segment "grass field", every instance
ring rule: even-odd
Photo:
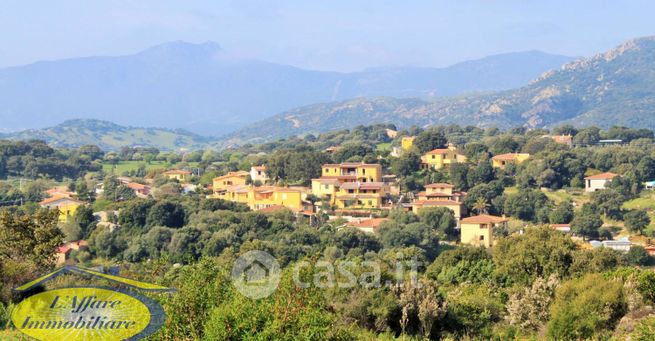
[[[644,191],[640,197],[625,202],[622,207],[625,209],[638,209],[645,210],[648,214],[651,220],[648,230],[655,231],[655,191]]]
[[[122,161],[115,165],[115,166],[109,163],[103,163],[103,171],[107,173],[111,173],[113,168],[115,174],[119,175],[123,173],[123,172],[135,170],[142,164],[145,164],[147,170],[158,169],[162,169],[169,168],[166,162],[162,161],[152,161],[149,165],[142,161]],[[197,167],[198,163],[196,162],[189,162],[185,164],[189,167]]]
[[[378,145],[377,143],[376,149],[379,151],[391,151],[391,143],[379,143]]]

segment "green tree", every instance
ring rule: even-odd
[[[644,229],[649,225],[651,221],[648,215],[645,211],[641,210],[632,210],[624,215],[625,226],[627,227],[629,231],[633,232],[637,232],[642,235]]]
[[[573,220],[571,222],[571,228],[572,232],[579,235],[583,237],[583,239],[590,238],[595,238],[598,234],[598,229],[602,226],[603,222],[600,215],[590,210],[583,207],[581,211],[576,213]]]
[[[423,154],[434,149],[446,147],[444,146],[448,143],[445,137],[441,132],[434,130],[430,129],[423,132],[418,135],[414,140],[413,144],[421,154]]]
[[[563,340],[590,339],[604,332],[609,332],[613,330],[616,324],[626,311],[626,305],[624,301],[622,285],[621,281],[604,279],[600,274],[588,274],[583,277],[563,283],[556,291],[555,299],[551,307],[551,318],[548,324],[548,338]]]
[[[441,234],[448,238],[456,238],[458,235],[455,229],[456,223],[453,213],[450,209],[442,207],[429,207],[418,210],[418,215],[422,222]]]
[[[572,202],[569,200],[565,200],[556,206],[554,210],[549,214],[549,222],[553,224],[569,224],[574,217],[574,210]]]
[[[404,153],[398,158],[392,160],[391,164],[391,168],[393,173],[399,176],[408,176],[419,170],[421,163],[420,156],[414,152],[410,151],[405,153]]]
[[[146,225],[151,226],[163,226],[177,228],[184,226],[186,217],[186,213],[184,208],[181,204],[169,201],[158,201],[149,209],[146,221]]]
[[[560,276],[566,276],[573,261],[573,253],[576,248],[575,243],[567,236],[557,231],[547,228],[528,228],[523,235],[512,235],[506,238],[499,239],[493,251],[493,257],[496,268],[495,276],[500,283],[507,285],[519,284],[528,285],[538,277],[546,278],[552,274]]]

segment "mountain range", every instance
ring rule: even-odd
[[[502,54],[440,68],[418,67],[384,67],[349,73],[314,71],[276,63],[236,58],[213,42],[197,44],[182,42],[173,42],[153,47],[132,55],[91,57],[39,62],[27,65],[0,69],[0,132],[6,132],[49,127],[66,120],[80,118],[106,120],[127,126],[154,126],[172,129],[179,128],[209,136],[220,136],[289,109],[314,103],[338,101],[369,96],[415,97],[430,98],[509,89],[524,85],[540,74],[571,60],[573,58],[534,51]]]
[[[454,124],[506,128],[515,126],[542,127],[564,124],[583,126],[593,125],[604,128],[617,125],[655,129],[655,36],[630,40],[613,49],[589,58],[581,58],[565,64],[557,69],[546,72],[527,85],[510,90],[432,99],[379,97],[354,99],[336,102],[314,104],[293,109],[253,124],[225,137],[229,143],[257,142],[298,134],[313,133],[352,127],[361,124],[384,123],[394,123],[401,127],[413,125],[423,126],[441,124]]]

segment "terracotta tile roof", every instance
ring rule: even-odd
[[[614,173],[608,172],[590,176],[583,178],[586,180],[610,180],[619,175]]]
[[[142,184],[131,182],[126,184],[127,187],[134,190],[142,190],[148,188],[148,186]]]
[[[325,164],[321,167],[326,168],[331,168],[329,167],[336,168],[342,168],[363,167],[375,167],[382,166],[379,164],[368,164],[361,162],[344,162],[346,163],[336,164]]]
[[[267,167],[262,165],[263,166],[253,166],[252,169],[256,171],[266,171],[267,169]]]
[[[38,203],[40,204],[38,205],[47,205],[52,204],[59,201],[68,201],[83,204],[83,202],[69,197],[64,195],[55,195],[55,196],[47,198]]]
[[[520,153],[508,153],[504,154],[500,154],[492,157],[493,160],[501,160],[508,161],[515,160],[521,155],[523,155]]]
[[[370,218],[372,219],[358,220],[349,222],[347,225],[353,227],[358,227],[358,228],[362,227],[377,228],[384,222],[390,220],[387,218]]]
[[[462,219],[460,223],[471,224],[478,224],[499,223],[508,221],[508,219],[501,217],[483,214],[483,215],[474,216]]]
[[[219,180],[224,178],[237,177],[246,177],[251,173],[244,171],[238,171],[236,172],[229,172],[226,174],[215,178],[212,180]]]
[[[441,148],[437,149],[434,149],[426,153],[427,154],[441,154],[450,152],[452,150],[445,148]]]
[[[187,175],[191,174],[191,172],[187,170],[170,170],[165,172],[162,174],[168,175],[179,174],[183,175]]]

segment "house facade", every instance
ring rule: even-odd
[[[614,173],[608,172],[597,174],[598,175],[589,176],[584,178],[585,184],[585,192],[594,192],[600,190],[605,189],[608,184],[616,177],[620,175]]]
[[[256,186],[240,184],[221,189],[215,192],[214,197],[229,201],[241,203],[248,205],[252,210],[259,210],[275,206],[283,206],[295,211],[302,211],[307,205],[305,201],[307,194],[307,190],[293,188],[273,186]]]
[[[448,167],[450,165],[456,163],[462,163],[467,161],[466,156],[458,152],[457,148],[453,145],[449,144],[448,148],[439,149],[435,149],[424,154],[421,158],[421,167],[425,169],[431,169],[436,170]]]
[[[59,222],[63,223],[67,221],[73,217],[78,207],[84,204],[84,202],[78,200],[67,196],[60,195],[56,195],[45,199],[39,203],[40,206],[51,209],[59,209]]]
[[[267,172],[267,167],[262,165],[263,166],[252,166],[250,172],[250,176],[253,182],[254,181],[258,181],[264,184],[269,180],[269,178],[266,172]]]
[[[460,222],[461,243],[477,246],[492,247],[494,244],[493,230],[497,228],[502,228],[506,226],[508,220],[502,217],[487,215],[479,215],[462,219]]]
[[[417,198],[412,203],[412,211],[417,212],[422,208],[433,207],[446,207],[452,211],[455,218],[459,220],[466,212],[463,200],[466,194],[465,192],[455,191],[453,190],[454,186],[446,183],[435,183],[424,186],[427,190],[417,193]]]
[[[312,179],[312,194],[322,199],[339,208],[379,208],[382,204],[383,197],[386,197],[387,187],[382,181],[382,167],[378,164],[354,163],[344,163],[340,164],[326,164],[322,166],[322,176],[316,179]]]
[[[163,175],[172,180],[173,179],[183,182],[189,181],[191,177],[191,172],[186,170],[171,170],[164,172]]]
[[[505,168],[509,164],[519,164],[530,158],[530,154],[526,153],[507,153],[505,154],[500,154],[492,157],[492,167],[497,168]]]
[[[229,187],[239,185],[245,185],[248,179],[249,173],[244,171],[239,171],[235,172],[229,172],[225,175],[214,178],[212,182],[212,186],[214,193],[216,193]]]

